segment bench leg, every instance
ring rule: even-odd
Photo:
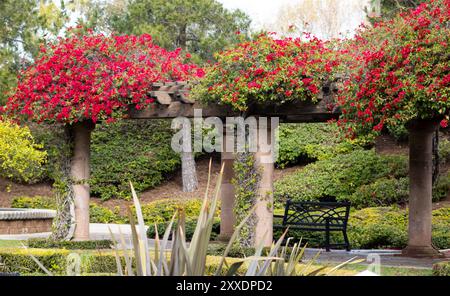
[[[330,239],[329,220],[327,220],[326,223],[325,241],[325,245],[327,253],[328,252],[330,252]]]
[[[345,243],[346,251],[350,251],[351,249],[347,234],[346,230],[343,230],[343,235]]]

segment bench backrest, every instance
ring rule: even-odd
[[[344,202],[300,202],[288,200],[286,204],[285,212],[283,220],[283,225],[292,225],[310,227],[325,227],[328,222],[331,227],[346,227],[350,210],[350,203]]]

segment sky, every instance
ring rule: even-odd
[[[303,0],[217,0],[220,2],[227,8],[232,9],[240,9],[247,13],[252,18],[252,29],[266,29],[271,30],[272,25],[276,20],[279,11],[282,6],[295,4],[300,2]],[[341,29],[344,31],[354,31],[365,19],[365,12],[362,10],[356,10],[352,11],[346,11],[347,15],[341,17],[347,17],[352,20],[346,23],[345,27]],[[371,0],[341,0],[342,4],[351,7],[353,3],[363,2],[366,4]],[[325,0],[316,0],[319,1],[327,1]]]

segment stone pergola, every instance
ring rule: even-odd
[[[405,254],[411,256],[438,256],[439,254],[433,247],[431,243],[432,167],[432,136],[437,126],[436,121],[421,121],[410,126],[411,133],[410,140],[410,194],[409,243]],[[148,108],[138,110],[133,106],[129,106],[128,119],[170,119],[178,117],[194,118],[194,109],[202,109],[202,117],[217,117],[223,119],[242,115],[227,106],[215,104],[206,105],[191,101],[188,96],[189,88],[185,82],[155,83],[154,90],[150,95],[156,99],[155,104]],[[92,124],[86,122],[76,124],[72,129],[74,136],[74,153],[71,165],[71,172],[74,184],[76,226],[75,235],[76,239],[89,239],[89,185],[82,180],[89,180],[90,135],[93,128]],[[300,123],[325,122],[332,119],[337,119],[340,115],[339,108],[333,108],[334,97],[337,91],[337,86],[333,83],[324,87],[319,95],[315,104],[308,102],[292,102],[281,105],[250,106],[245,116],[266,117],[278,117],[281,122]],[[261,159],[266,156],[261,150],[255,153],[256,165],[260,168],[261,178],[259,185],[258,195],[266,197],[257,199],[255,237],[256,243],[261,241],[267,232],[264,244],[269,247],[272,243],[273,207],[273,180],[274,164],[261,163]],[[220,237],[225,240],[232,235],[235,222],[233,211],[234,201],[234,188],[231,182],[233,175],[233,153],[222,152],[222,162],[224,169],[221,191],[221,232]]]

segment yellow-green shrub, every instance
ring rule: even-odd
[[[12,179],[19,181],[30,182],[37,180],[44,170],[42,166],[46,159],[46,152],[41,151],[42,147],[41,145],[36,144],[28,127],[22,127],[8,121],[0,121],[0,176]]]
[[[450,276],[450,261],[445,261],[447,262],[441,262],[434,265],[433,266],[433,275],[436,276]]]
[[[45,209],[56,209],[56,200],[53,198],[45,196],[36,196],[32,197],[24,196],[17,196],[19,197],[14,197],[11,202],[11,207],[14,208],[24,208]]]
[[[163,200],[158,200],[142,205],[142,210],[144,218],[146,224],[151,224],[165,222],[170,221],[177,209],[183,208],[185,212],[186,218],[195,218],[199,216],[200,211],[202,204],[202,199],[161,199]]]

